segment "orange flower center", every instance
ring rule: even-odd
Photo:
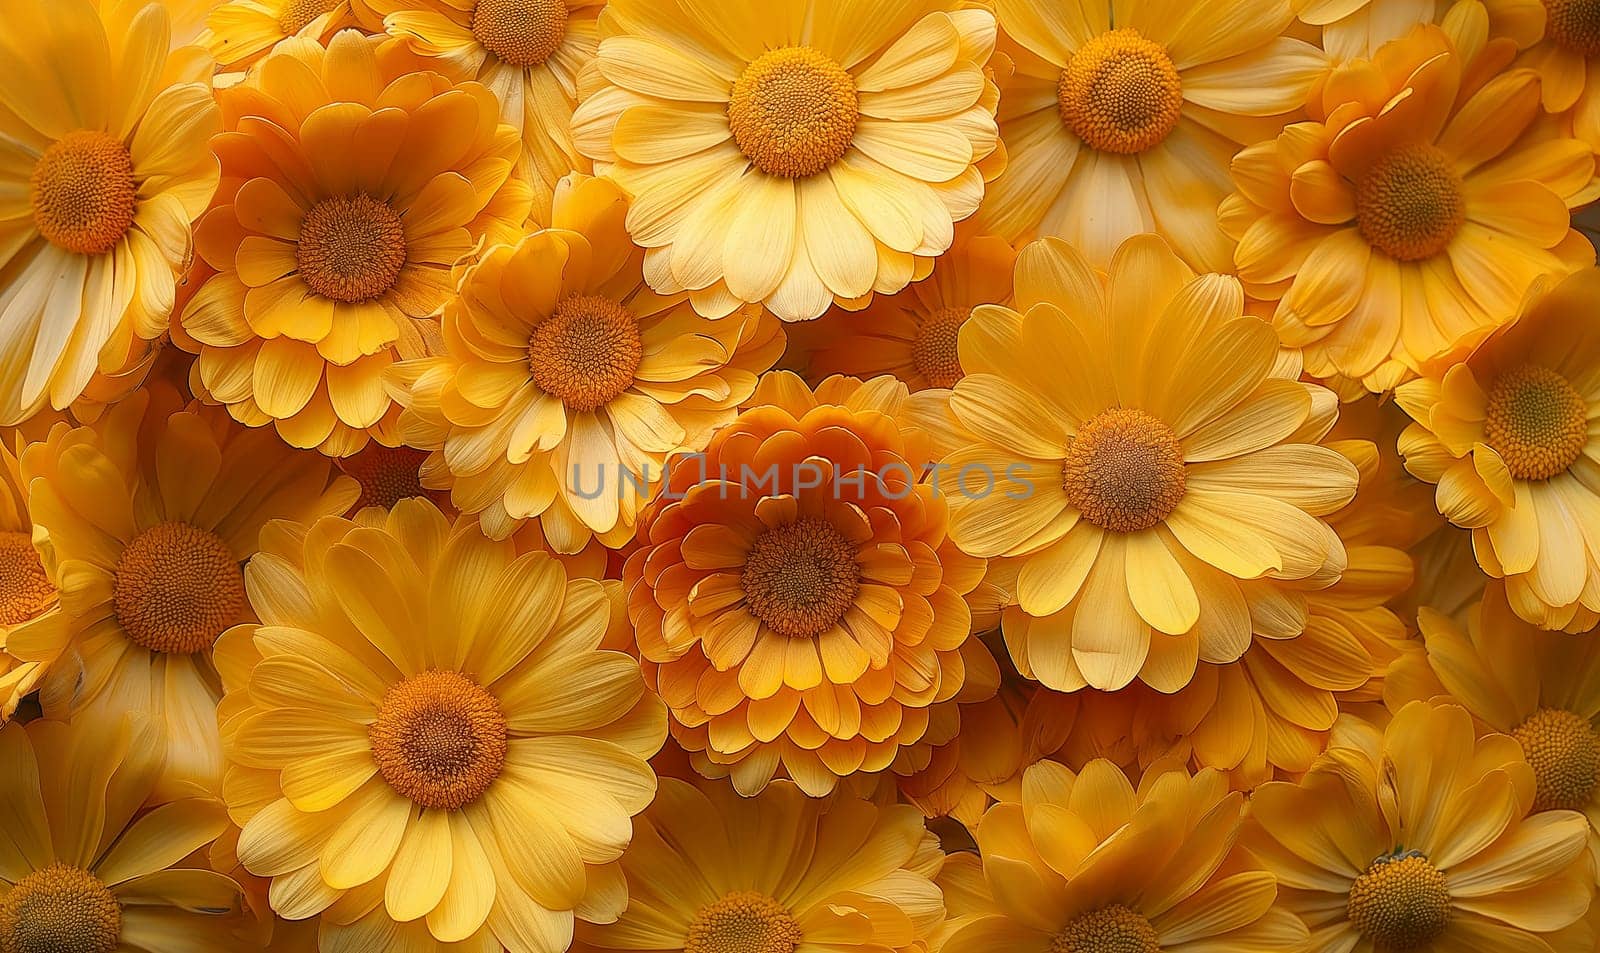
[[[1549,368],[1532,364],[1524,364],[1500,374],[1490,387],[1485,424],[1485,442],[1502,457],[1513,477],[1524,480],[1545,480],[1565,472],[1581,455],[1588,440],[1588,404],[1567,379]]]
[[[1445,876],[1418,852],[1408,851],[1378,858],[1352,885],[1347,902],[1347,919],[1379,950],[1395,953],[1426,948],[1446,930],[1451,914],[1450,899]]]
[[[1559,809],[1583,811],[1591,802],[1600,784],[1600,741],[1588,720],[1570,711],[1554,709],[1540,709],[1511,734],[1519,742],[1536,778],[1535,811]]]
[[[1094,525],[1117,532],[1134,532],[1152,527],[1168,517],[1185,495],[1186,479],[1182,451],[1171,427],[1144,412],[1133,408],[1110,408],[1084,424],[1068,447],[1063,467],[1063,485],[1069,503]]]
[[[1378,159],[1362,177],[1356,189],[1357,225],[1370,246],[1402,262],[1429,258],[1444,250],[1465,220],[1462,181],[1449,159],[1433,146],[1424,144],[1404,146]]]
[[[425,808],[456,810],[473,802],[483,794],[502,771],[507,749],[507,723],[497,700],[468,676],[452,671],[424,671],[392,686],[385,694],[368,734],[371,750],[382,777],[398,793]]]
[[[621,395],[635,382],[635,375],[643,357],[637,318],[619,303],[601,296],[573,294],[558,304],[553,313],[534,330],[529,347],[530,370],[534,381],[542,390],[562,400],[569,408],[579,411],[594,410]]]
[[[774,631],[792,638],[815,638],[839,622],[854,603],[860,584],[860,571],[856,560],[857,548],[824,519],[805,516],[793,523],[767,530],[752,543],[740,579],[750,613]]]
[[[1076,916],[1051,942],[1050,953],[1160,953],[1161,947],[1158,935],[1148,920],[1142,915],[1122,905],[1112,905]]]
[[[56,602],[57,592],[47,577],[39,557],[27,532],[0,532],[0,625],[15,625],[36,617]]]
[[[218,535],[182,522],[171,521],[152,526],[129,542],[116,563],[113,602],[118,622],[133,642],[151,651],[175,654],[191,654],[208,649],[222,632],[239,620],[247,602],[239,561]]]
[[[1600,55],[1600,0],[1543,0],[1547,13],[1547,35],[1558,45],[1585,57]]]
[[[568,9],[565,0],[479,0],[474,9],[472,19],[472,33],[487,51],[509,65],[526,68],[541,65],[561,46],[568,28]]]
[[[118,949],[123,922],[121,905],[101,881],[81,868],[55,863],[26,874],[0,901],[0,953],[110,953]]]
[[[383,296],[394,286],[408,257],[402,218],[386,203],[361,194],[351,197],[328,198],[318,203],[303,217],[296,255],[299,273],[306,285],[314,292],[326,298],[347,303],[371,301]]]
[[[1057,84],[1058,106],[1062,120],[1071,132],[1094,149],[1121,154],[1136,154],[1161,143],[1178,123],[1183,101],[1180,77],[1165,48],[1145,38],[1134,28],[1121,28],[1102,34],[1082,46],[1061,73]]]
[[[288,0],[279,17],[279,25],[285,35],[290,36],[297,34],[318,17],[332,10],[338,0]]]
[[[99,131],[73,131],[48,147],[35,166],[30,181],[33,219],[41,235],[61,249],[86,256],[109,253],[126,234],[135,220],[136,184],[131,154],[126,146],[114,137]]]
[[[727,114],[736,145],[762,172],[786,178],[802,178],[822,172],[843,156],[852,143],[859,117],[858,98],[853,77],[834,60],[808,46],[772,49],[749,64],[733,87]]]
[[[802,932],[797,922],[786,908],[771,898],[759,892],[747,891],[732,893],[700,909],[689,925],[682,953],[793,953],[802,940]]]
[[[952,388],[964,375],[959,361],[958,342],[960,328],[970,315],[970,309],[944,307],[929,315],[920,322],[912,348],[913,365],[933,388]]]
[[[427,452],[406,447],[389,447],[371,443],[367,448],[347,459],[341,464],[343,471],[358,482],[361,492],[354,509],[359,510],[368,506],[377,506],[390,510],[401,500],[427,495],[421,483],[420,468],[428,456]]]

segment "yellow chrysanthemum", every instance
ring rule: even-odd
[[[407,43],[417,54],[437,60],[455,75],[480,82],[494,92],[502,107],[502,121],[516,128],[523,142],[519,170],[533,186],[532,219],[542,225],[550,223],[552,197],[561,178],[572,171],[589,172],[590,162],[575,146],[572,117],[580,96],[580,77],[595,57],[599,39],[597,20],[605,0],[365,0],[384,28]]]
[[[329,462],[314,455],[291,453],[269,432],[243,430],[218,411],[188,406],[169,388],[142,389],[90,427],[56,426],[45,440],[27,446],[20,464],[29,486],[35,539],[57,577],[65,625],[14,630],[7,641],[10,655],[48,668],[40,687],[47,716],[114,720],[127,710],[150,714],[164,733],[166,746],[164,792],[179,791],[188,782],[216,789],[222,770],[215,715],[220,689],[211,657],[211,645],[227,627],[250,618],[241,567],[256,551],[262,529],[271,519],[306,519],[347,509],[356,496],[353,482],[335,477]]]
[[[974,556],[1019,558],[1017,606],[1005,612],[1006,641],[1020,672],[1059,690],[1119,689],[1137,677],[1168,693],[1188,684],[1198,661],[1226,664],[1244,655],[1254,636],[1288,640],[1305,630],[1306,608],[1299,591],[1336,582],[1347,560],[1338,536],[1321,518],[1347,504],[1357,488],[1357,468],[1334,450],[1316,445],[1336,419],[1333,394],[1277,367],[1279,344],[1267,323],[1246,315],[1239,282],[1220,275],[1195,276],[1158,237],[1132,239],[1114,256],[1108,278],[1095,272],[1081,253],[1055,238],[1025,247],[1017,263],[1016,309],[982,306],[961,330],[960,357],[966,373],[948,400],[955,431],[942,439],[958,448],[942,462],[953,540]]]
[[[324,47],[305,37],[285,41],[252,72],[250,82],[217,92],[228,113],[227,129],[213,141],[226,177],[216,204],[196,228],[197,251],[216,273],[205,281],[179,316],[185,337],[198,344],[197,378],[204,392],[247,426],[273,424],[286,442],[341,457],[354,453],[372,438],[394,446],[399,409],[384,390],[383,371],[398,358],[423,356],[437,341],[437,323],[430,317],[455,291],[450,266],[482,239],[511,241],[527,213],[529,187],[510,178],[518,149],[515,130],[499,122],[499,106],[486,86],[454,83],[437,73],[417,70],[418,62],[395,41],[342,31]]]
[[[1344,374],[1379,392],[1470,348],[1494,328],[1513,320],[1528,289],[1544,276],[1564,275],[1594,261],[1594,248],[1570,227],[1569,211],[1594,174],[1594,156],[1581,141],[1556,137],[1548,123],[1539,123],[1539,78],[1531,69],[1510,70],[1483,82],[1464,75],[1468,58],[1440,28],[1426,25],[1382,47],[1373,60],[1351,63],[1328,79],[1312,112],[1321,121],[1294,125],[1277,138],[1245,149],[1233,162],[1237,191],[1222,207],[1224,226],[1238,239],[1237,272],[1253,296],[1278,301],[1274,322],[1286,345],[1304,348],[1307,369],[1318,378]]]
[[[1495,26],[1526,48],[1517,64],[1534,69],[1540,74],[1543,106],[1550,113],[1569,113],[1574,135],[1600,150],[1600,5],[1593,0],[1482,0]]]
[[[146,808],[162,766],[159,733],[149,722],[124,717],[79,719],[70,724],[49,720],[0,727],[0,810],[5,818],[0,863],[0,949],[10,953],[213,953],[240,949],[233,932],[239,925],[240,887],[229,878],[204,868],[204,848],[227,826],[221,803],[189,792],[181,799]]]
[[[222,68],[233,70],[244,70],[272,51],[277,44],[290,37],[299,36],[325,43],[340,29],[378,23],[363,0],[226,0],[205,12],[205,30],[198,38]]]
[[[233,819],[242,827],[237,856],[254,875],[272,878],[271,900],[279,915],[296,920],[320,914],[323,949],[508,950],[512,953],[563,953],[571,942],[574,917],[610,922],[622,913],[628,894],[617,862],[629,840],[630,818],[649,804],[657,785],[647,762],[666,737],[661,701],[646,693],[636,659],[613,649],[625,644],[618,584],[567,578],[559,563],[541,552],[518,556],[511,541],[489,541],[471,519],[452,524],[429,502],[409,499],[367,526],[332,517],[307,526],[281,526],[245,572],[252,603],[264,624],[231,629],[215,650],[228,689],[219,709],[228,766],[223,790]]]
[[[170,30],[167,11],[159,2],[135,0],[2,0],[0,9],[0,203],[0,424],[16,424],[48,404],[62,410],[81,395],[98,372],[122,372],[164,330],[173,307],[175,280],[191,253],[190,223],[204,210],[218,183],[218,166],[205,144],[219,126],[219,113],[205,80],[207,64],[191,50],[168,56]]]
[[[542,515],[543,531],[559,552],[578,552],[595,534],[614,547],[626,542],[668,454],[701,448],[713,429],[729,420],[784,349],[779,323],[754,305],[717,322],[698,317],[683,294],[663,298],[647,288],[641,268],[643,254],[623,229],[628,197],[611,181],[574,174],[556,191],[553,226],[477,255],[460,273],[461,292],[443,308],[443,346],[439,356],[401,363],[389,374],[394,395],[408,408],[400,423],[407,444],[432,451],[423,471],[425,486],[450,490],[454,504],[466,513],[478,513],[489,535],[503,538],[524,521]]]
[[[985,73],[995,40],[994,16],[979,4],[958,0],[781,0],[771,4],[692,0],[612,0],[602,17],[595,85],[573,119],[578,148],[635,197],[627,222],[634,239],[647,248],[646,276],[661,294],[688,290],[700,314],[719,318],[746,302],[763,302],[784,321],[816,318],[833,302],[859,308],[872,293],[894,293],[922,276],[953,241],[953,224],[977,210],[985,184],[1004,162],[993,117],[999,92]]]
[[[1020,802],[999,803],[985,814],[976,834],[993,899],[992,912],[972,918],[943,945],[942,953],[1195,953],[1280,953],[1306,948],[1307,932],[1300,920],[1276,905],[1277,879],[1235,846],[1244,820],[1243,801],[1216,772],[1187,773],[1169,764],[1151,768],[1136,790],[1119,767],[1099,759],[1076,774],[1057,762],[1043,761],[1025,772]]]
[[[1545,628],[1568,628],[1576,618],[1600,612],[1600,318],[1593,305],[1600,292],[1600,270],[1590,268],[1571,277],[1535,303],[1517,323],[1485,343],[1467,362],[1402,386],[1396,394],[1399,405],[1418,422],[1406,429],[1399,444],[1410,472],[1436,486],[1435,506],[1454,524],[1471,530],[1476,558],[1487,573],[1503,579],[1516,614]]]
[[[24,631],[20,639],[58,640],[64,621],[56,585],[32,540],[32,522],[29,509],[27,487],[20,471],[19,457],[28,439],[23,431],[10,432],[0,444],[0,723],[12,717],[23,697],[34,690],[47,669],[40,661],[21,661],[10,654],[7,648],[12,633],[23,629],[45,630],[34,635]],[[45,421],[35,417],[31,431]]]
[[[925,950],[944,913],[940,891],[933,881],[946,859],[916,810],[907,806],[884,806],[842,795],[829,802],[810,799],[794,786],[781,782],[746,800],[724,785],[694,785],[663,777],[655,803],[637,820],[634,839],[620,863],[629,885],[629,906],[614,923],[581,925],[572,953],[654,950],[690,953],[914,953]]]
[[[1281,35],[1293,20],[1285,0],[1255,0],[1057,3],[1034,0],[999,0],[996,9],[1016,70],[1003,87],[999,117],[1010,165],[992,186],[974,223],[1017,244],[1042,235],[1066,238],[1102,268],[1125,238],[1148,231],[1165,236],[1182,259],[1199,271],[1230,272],[1232,244],[1217,225],[1216,206],[1229,191],[1228,165],[1239,146],[1273,134],[1297,114],[1326,65],[1324,55],[1310,44]]]
[[[1281,881],[1280,903],[1305,919],[1318,950],[1443,951],[1576,951],[1590,947],[1546,943],[1546,936],[1575,923],[1588,910],[1592,889],[1586,818],[1571,810],[1530,814],[1535,798],[1534,775],[1512,737],[1496,734],[1476,740],[1470,715],[1459,707],[1414,702],[1401,710],[1383,733],[1370,728],[1349,731],[1299,783],[1272,782],[1256,790],[1250,813],[1257,826],[1248,847]]]

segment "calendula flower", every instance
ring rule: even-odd
[[[281,41],[296,35],[325,43],[339,30],[377,21],[363,0],[229,0],[213,6],[204,14],[205,30],[198,39],[224,69],[244,70],[270,52]]]
[[[447,489],[459,510],[477,514],[491,536],[504,537],[529,518],[542,517],[543,531],[559,552],[576,553],[595,535],[613,547],[626,542],[668,454],[701,448],[713,428],[730,420],[783,350],[784,338],[778,322],[754,305],[716,322],[697,316],[684,295],[658,296],[645,283],[640,250],[623,229],[629,200],[614,182],[574,175],[557,190],[552,227],[533,232],[514,244],[493,247],[463,267],[459,294],[444,305],[441,354],[397,365],[390,375],[393,394],[408,408],[400,424],[407,444],[430,451],[422,480],[430,488]]]
[[[665,294],[688,290],[699,313],[719,318],[746,302],[762,302],[785,321],[815,318],[834,302],[858,308],[873,293],[894,293],[919,276],[953,243],[953,224],[973,214],[983,196],[984,184],[1004,162],[993,117],[999,92],[985,72],[996,39],[994,17],[983,5],[962,0],[823,0],[766,7],[705,0],[613,0],[601,17],[595,84],[574,117],[577,148],[636,198],[627,218],[633,239],[648,249],[645,270],[653,289]]]
[[[399,44],[346,30],[323,46],[305,37],[285,42],[255,70],[249,83],[217,91],[230,119],[214,143],[228,183],[196,229],[197,250],[216,274],[206,279],[179,317],[185,336],[198,344],[198,379],[209,398],[224,404],[236,419],[250,426],[272,425],[289,444],[347,457],[376,435],[381,443],[396,445],[399,410],[383,388],[383,373],[397,358],[422,356],[438,341],[434,312],[455,290],[449,267],[482,239],[511,240],[528,212],[528,186],[510,178],[518,149],[515,130],[499,122],[499,107],[489,89],[477,83],[455,84],[438,73],[414,71],[417,63]]]
[[[281,916],[298,921],[320,914],[324,949],[504,949],[517,953],[563,953],[571,943],[574,917],[614,921],[628,900],[618,861],[629,840],[630,818],[651,802],[657,783],[647,763],[666,735],[660,700],[646,693],[636,659],[614,649],[625,643],[618,584],[568,578],[558,562],[543,552],[518,556],[512,541],[489,541],[471,519],[452,524],[427,500],[403,500],[380,520],[328,518],[309,525],[281,526],[245,572],[251,599],[264,624],[233,628],[216,647],[227,690],[219,711],[228,765],[224,787],[231,816],[240,826],[238,860],[255,875],[272,878],[271,902]]]
[[[1540,114],[1539,76],[1528,68],[1505,71],[1484,82],[1468,82],[1468,58],[1439,27],[1423,26],[1329,78],[1312,110],[1317,122],[1295,125],[1277,138],[1244,149],[1232,163],[1237,191],[1221,209],[1224,226],[1239,242],[1235,256],[1239,277],[1253,296],[1278,302],[1273,320],[1285,344],[1304,349],[1307,370],[1318,378],[1344,374],[1379,392],[1469,350],[1492,329],[1511,321],[1534,283],[1594,263],[1594,248],[1570,227],[1569,206],[1577,205],[1594,172],[1594,156],[1582,142],[1557,136],[1551,123],[1535,123]]]
[[[205,146],[221,121],[205,79],[208,66],[201,57],[168,54],[170,23],[162,3],[4,0],[0,17],[7,25],[0,43],[0,232],[0,349],[7,357],[0,369],[0,424],[17,424],[48,404],[62,410],[79,397],[99,373],[125,371],[143,344],[162,335],[173,307],[175,280],[191,253],[191,222],[205,209],[218,182],[218,162]]]
[[[1304,591],[1333,583],[1346,566],[1345,548],[1323,517],[1347,504],[1357,488],[1357,469],[1335,450],[1316,445],[1336,418],[1332,393],[1277,371],[1278,341],[1265,321],[1244,314],[1244,294],[1234,278],[1195,274],[1157,237],[1132,239],[1114,257],[1108,277],[1094,272],[1084,255],[1056,238],[1033,243],[1018,258],[1015,308],[980,307],[960,333],[960,355],[965,374],[948,399],[952,430],[940,438],[956,448],[941,465],[954,542],[975,556],[1017,558],[1017,606],[1005,611],[1006,642],[1020,672],[1058,690],[1119,689],[1138,677],[1165,693],[1187,685],[1199,662],[1232,663],[1250,647],[1253,636],[1290,640],[1306,628]]]

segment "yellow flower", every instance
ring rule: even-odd
[[[755,798],[741,798],[725,785],[694,785],[664,777],[655,803],[637,820],[634,838],[621,862],[630,890],[629,906],[614,923],[581,925],[572,953],[651,950],[709,953],[785,953],[800,950],[836,953],[911,953],[923,950],[944,916],[941,894],[933,880],[946,859],[916,810],[908,806],[884,806],[842,795],[830,801],[812,800],[791,784],[775,783]]]
[[[1401,436],[1400,446],[1410,473],[1437,486],[1435,505],[1455,525],[1470,529],[1478,562],[1489,575],[1502,578],[1516,614],[1545,628],[1566,628],[1600,610],[1600,408],[1600,319],[1593,306],[1600,289],[1600,270],[1590,268],[1567,279],[1533,305],[1516,324],[1491,338],[1466,362],[1402,386],[1396,393],[1398,404],[1416,421]]]
[[[2,1],[0,8],[0,230],[0,353],[0,424],[17,424],[48,404],[63,410],[83,393],[97,373],[122,371],[141,345],[162,335],[173,307],[176,275],[191,253],[190,223],[205,209],[219,180],[217,162],[205,145],[220,123],[201,59],[187,55],[168,57],[169,17],[161,3],[130,0]]]
[[[817,318],[832,302],[859,308],[872,293],[892,293],[928,273],[932,260],[951,246],[954,223],[972,215],[1003,158],[993,117],[999,92],[984,72],[996,38],[993,14],[966,0],[797,0],[731,4],[716,0],[612,0],[602,17],[596,86],[573,117],[578,148],[636,198],[627,218],[629,231],[648,251],[644,268],[653,288],[664,294],[687,290],[700,314],[720,318],[744,302],[763,302],[784,321]]]
[[[1526,48],[1517,63],[1539,72],[1543,105],[1548,112],[1570,114],[1574,135],[1600,150],[1600,5],[1593,0],[1482,0],[1493,23],[1517,41],[1518,48]]]
[[[20,470],[19,458],[29,434],[22,430],[5,435],[7,443],[0,443],[0,723],[12,717],[23,697],[34,690],[48,667],[40,661],[23,661],[11,655],[7,647],[13,633],[24,629],[21,639],[58,640],[65,623],[55,582],[32,541],[32,522],[28,505],[27,487]],[[40,430],[49,414],[31,420],[29,431]]]
[[[1299,919],[1276,905],[1277,879],[1235,846],[1244,820],[1242,796],[1229,792],[1221,775],[1208,771],[1193,776],[1168,764],[1151,768],[1136,790],[1119,767],[1098,759],[1076,774],[1057,762],[1043,761],[1026,771],[1020,802],[1000,802],[986,813],[976,832],[993,898],[990,913],[973,917],[942,946],[942,953],[1177,953],[1225,950],[1231,953],[1280,953],[1304,948],[1308,933]]]
[[[240,888],[232,879],[204,868],[204,848],[226,828],[226,815],[218,800],[189,793],[180,799],[145,809],[161,766],[159,733],[146,720],[83,718],[69,724],[45,719],[0,727],[0,807],[5,817],[5,850],[0,851],[0,948],[10,953],[210,953],[236,949]]]
[[[358,483],[361,493],[347,515],[352,515],[369,506],[390,510],[401,500],[419,497],[428,498],[443,509],[448,508],[448,494],[425,488],[421,481],[421,469],[428,455],[423,451],[408,447],[387,447],[377,443],[372,443],[354,455],[337,460],[339,469]]]
[[[210,654],[213,642],[227,627],[250,618],[241,567],[256,551],[262,528],[274,519],[305,519],[345,510],[356,497],[353,483],[333,477],[331,464],[317,456],[291,453],[270,433],[239,428],[218,411],[185,405],[169,387],[142,389],[89,428],[58,424],[45,440],[29,445],[21,459],[22,475],[29,485],[35,540],[57,577],[65,624],[14,630],[7,641],[10,655],[46,667],[40,699],[48,716],[114,720],[127,710],[149,713],[166,738],[165,774],[160,791],[172,792],[191,782],[215,790],[222,770],[215,715],[220,688]]]
[[[506,949],[514,953],[563,953],[571,941],[574,917],[614,921],[628,899],[618,860],[629,839],[630,819],[652,800],[656,780],[647,763],[666,737],[660,700],[646,693],[636,660],[614,649],[627,641],[617,622],[618,584],[567,578],[559,563],[541,552],[518,556],[511,541],[490,542],[470,519],[453,525],[428,501],[405,500],[379,520],[360,525],[336,517],[278,530],[245,572],[253,605],[265,624],[239,626],[225,635],[215,650],[228,691],[218,710],[228,762],[224,791],[240,833],[237,856],[254,875],[272,878],[271,899],[278,914],[297,921],[320,913],[323,949]]]
[[[1370,58],[1383,43],[1403,36],[1418,24],[1437,22],[1439,7],[1452,8],[1454,0],[1290,0],[1295,14],[1302,22],[1321,28],[1323,48],[1335,63]],[[1511,0],[1516,3],[1525,3],[1529,0]],[[1530,0],[1537,5],[1541,0]]]
[[[199,38],[221,67],[237,70],[245,69],[269,53],[281,41],[295,35],[326,43],[340,29],[376,22],[363,0],[228,0],[212,7],[204,16],[205,30]]]
[[[515,238],[528,209],[528,187],[510,178],[518,147],[514,129],[498,122],[499,108],[490,90],[476,83],[454,84],[435,72],[414,72],[416,61],[396,42],[342,31],[325,48],[307,38],[285,41],[251,73],[251,82],[217,91],[229,114],[228,128],[213,141],[228,182],[196,229],[197,250],[214,273],[192,297],[179,317],[185,337],[198,345],[197,377],[202,388],[243,424],[272,425],[289,444],[346,457],[374,438],[393,446],[399,409],[383,389],[383,371],[399,357],[420,357],[438,337],[432,314],[455,291],[449,267],[480,240],[505,241]]]
[[[1240,145],[1272,135],[1299,112],[1313,84],[1325,71],[1325,56],[1311,45],[1282,35],[1293,19],[1284,0],[1220,0],[1200,6],[1179,0],[1067,3],[997,0],[998,18],[1016,69],[1001,92],[1000,129],[1010,158],[1006,172],[994,183],[975,221],[979,228],[1018,243],[1042,236],[1064,237],[1102,268],[1128,236],[1150,232],[1164,236],[1183,260],[1198,271],[1229,272],[1232,244],[1217,225],[1216,207],[1229,190],[1227,166]]]
[[[664,297],[649,290],[641,270],[642,253],[622,227],[629,200],[611,181],[574,174],[556,192],[553,227],[529,234],[514,244],[495,246],[468,262],[460,274],[461,292],[444,305],[442,354],[397,365],[390,374],[394,396],[408,408],[400,425],[407,443],[432,452],[422,471],[425,486],[448,490],[463,513],[478,513],[488,534],[502,539],[527,519],[542,516],[543,530],[558,552],[578,552],[594,534],[613,547],[631,539],[635,520],[669,453],[702,447],[712,429],[730,420],[784,348],[780,324],[754,305],[718,322],[699,317],[682,294]]]
[[[1158,237],[1133,238],[1114,256],[1108,278],[1094,272],[1082,254],[1054,238],[1025,247],[1017,263],[1016,308],[981,306],[960,332],[960,356],[965,373],[948,400],[955,431],[941,438],[958,448],[943,460],[943,488],[949,501],[951,538],[979,557],[1018,557],[1018,606],[1005,611],[1005,639],[1020,672],[1058,690],[1119,689],[1137,677],[1168,693],[1187,685],[1199,661],[1226,664],[1246,653],[1253,635],[1287,640],[1305,629],[1306,605],[1296,591],[1335,583],[1346,564],[1344,546],[1322,517],[1346,505],[1356,491],[1357,468],[1332,449],[1315,445],[1336,419],[1332,393],[1293,379],[1298,368],[1278,367],[1279,342],[1266,322],[1246,315],[1239,282],[1220,275],[1195,276]]]
[[[1248,847],[1280,879],[1282,904],[1305,919],[1321,950],[1352,949],[1489,952],[1579,950],[1577,945],[1548,945],[1543,937],[1576,922],[1588,910],[1592,889],[1586,818],[1570,810],[1530,814],[1534,801],[1534,776],[1515,741],[1499,733],[1475,740],[1471,717],[1462,708],[1415,702],[1402,709],[1384,731],[1357,727],[1337,742],[1299,783],[1274,782],[1257,789],[1252,799],[1253,835]]]
[[[1304,348],[1307,371],[1316,376],[1346,375],[1379,392],[1467,351],[1494,328],[1513,320],[1525,294],[1542,277],[1566,274],[1594,262],[1594,248],[1570,227],[1569,210],[1594,175],[1594,156],[1581,141],[1557,137],[1539,117],[1539,76],[1527,68],[1503,72],[1484,82],[1467,73],[1468,59],[1438,27],[1424,26],[1380,49],[1373,60],[1351,63],[1328,79],[1312,111],[1321,121],[1293,126],[1279,137],[1247,148],[1233,162],[1236,191],[1222,207],[1223,225],[1239,242],[1235,258],[1240,278],[1253,296],[1278,301],[1274,322],[1286,345]]]

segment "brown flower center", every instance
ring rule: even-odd
[[[1160,953],[1161,947],[1158,935],[1148,920],[1142,915],[1122,905],[1113,905],[1076,916],[1051,942],[1050,953]]]
[[[618,302],[599,296],[573,294],[558,304],[554,312],[535,329],[529,347],[530,370],[534,381],[542,390],[562,400],[570,408],[580,411],[594,410],[616,398],[632,385],[643,356],[637,318]]]
[[[544,63],[562,44],[568,28],[568,9],[565,0],[479,0],[474,9],[472,19],[472,32],[484,48],[505,63],[518,67],[533,67]]]
[[[1547,13],[1546,34],[1558,45],[1585,57],[1600,55],[1600,0],[1543,0]]]
[[[1396,953],[1426,948],[1446,930],[1451,914],[1450,899],[1445,876],[1421,854],[1411,851],[1381,857],[1353,882],[1347,902],[1347,919],[1379,950]]]
[[[360,193],[352,197],[328,198],[318,203],[303,217],[296,255],[300,277],[311,290],[321,296],[346,303],[370,301],[381,297],[393,288],[407,259],[407,244],[400,216],[386,203]]]
[[[483,794],[502,771],[507,748],[507,723],[497,700],[468,676],[452,671],[424,671],[392,686],[385,694],[368,734],[371,750],[382,777],[399,794],[426,808],[455,810],[473,802]]]
[[[799,179],[822,172],[843,156],[852,143],[859,117],[858,98],[853,77],[834,60],[808,46],[773,49],[750,63],[732,88],[728,116],[735,143],[757,168],[771,175]]]
[[[27,532],[0,532],[0,625],[13,625],[28,621],[42,613],[57,601],[57,591],[48,578]]]
[[[372,505],[391,510],[400,500],[426,496],[427,492],[421,484],[420,468],[428,456],[427,452],[407,447],[388,447],[374,443],[341,463],[342,470],[358,482],[361,492],[353,512]]]
[[[1444,250],[1466,219],[1461,179],[1448,158],[1431,145],[1410,145],[1395,150],[1376,161],[1362,177],[1356,189],[1357,225],[1370,246],[1400,261],[1414,261],[1429,258]]]
[[[122,142],[100,131],[73,131],[48,147],[35,166],[30,181],[33,220],[41,235],[59,248],[82,255],[96,255],[109,253],[126,234],[134,222],[136,203],[136,184],[131,153]]]
[[[1152,527],[1168,517],[1185,495],[1186,479],[1182,450],[1171,428],[1143,411],[1131,408],[1110,408],[1084,424],[1069,445],[1063,467],[1063,485],[1069,503],[1094,525],[1117,532],[1134,532]]]
[[[151,651],[175,654],[191,654],[208,649],[222,632],[239,620],[247,602],[239,561],[218,535],[182,522],[171,521],[152,526],[129,542],[116,562],[113,604],[117,619],[131,641]]]
[[[1062,72],[1057,83],[1058,108],[1063,122],[1077,137],[1094,149],[1121,154],[1136,154],[1161,143],[1178,123],[1183,101],[1180,77],[1165,48],[1145,38],[1134,28],[1121,28],[1102,34],[1082,46]]]
[[[856,560],[857,548],[824,519],[804,516],[793,523],[767,530],[752,543],[740,579],[750,613],[777,633],[794,638],[817,637],[840,621],[853,604],[860,585],[860,571]]]
[[[1591,802],[1600,783],[1600,741],[1588,720],[1570,711],[1554,709],[1540,709],[1511,734],[1521,745],[1526,759],[1533,770],[1536,781],[1535,811],[1559,809],[1583,811]]]
[[[959,361],[958,342],[960,328],[970,315],[971,310],[945,306],[924,318],[919,324],[912,348],[913,363],[917,370],[934,388],[951,388],[965,376]]]
[[[286,37],[296,35],[318,17],[332,10],[338,0],[288,0],[279,17],[279,25]]]
[[[1524,364],[1501,373],[1490,386],[1485,423],[1485,442],[1501,456],[1513,477],[1524,480],[1545,480],[1565,472],[1581,455],[1588,440],[1588,404],[1566,378],[1549,368],[1532,364]]]
[[[118,948],[123,923],[121,906],[104,884],[91,874],[79,868],[57,863],[28,873],[0,901],[0,953],[111,953]]]
[[[732,893],[700,909],[689,925],[682,953],[793,953],[802,940],[802,933],[798,923],[789,911],[775,900],[759,892],[747,891]]]

